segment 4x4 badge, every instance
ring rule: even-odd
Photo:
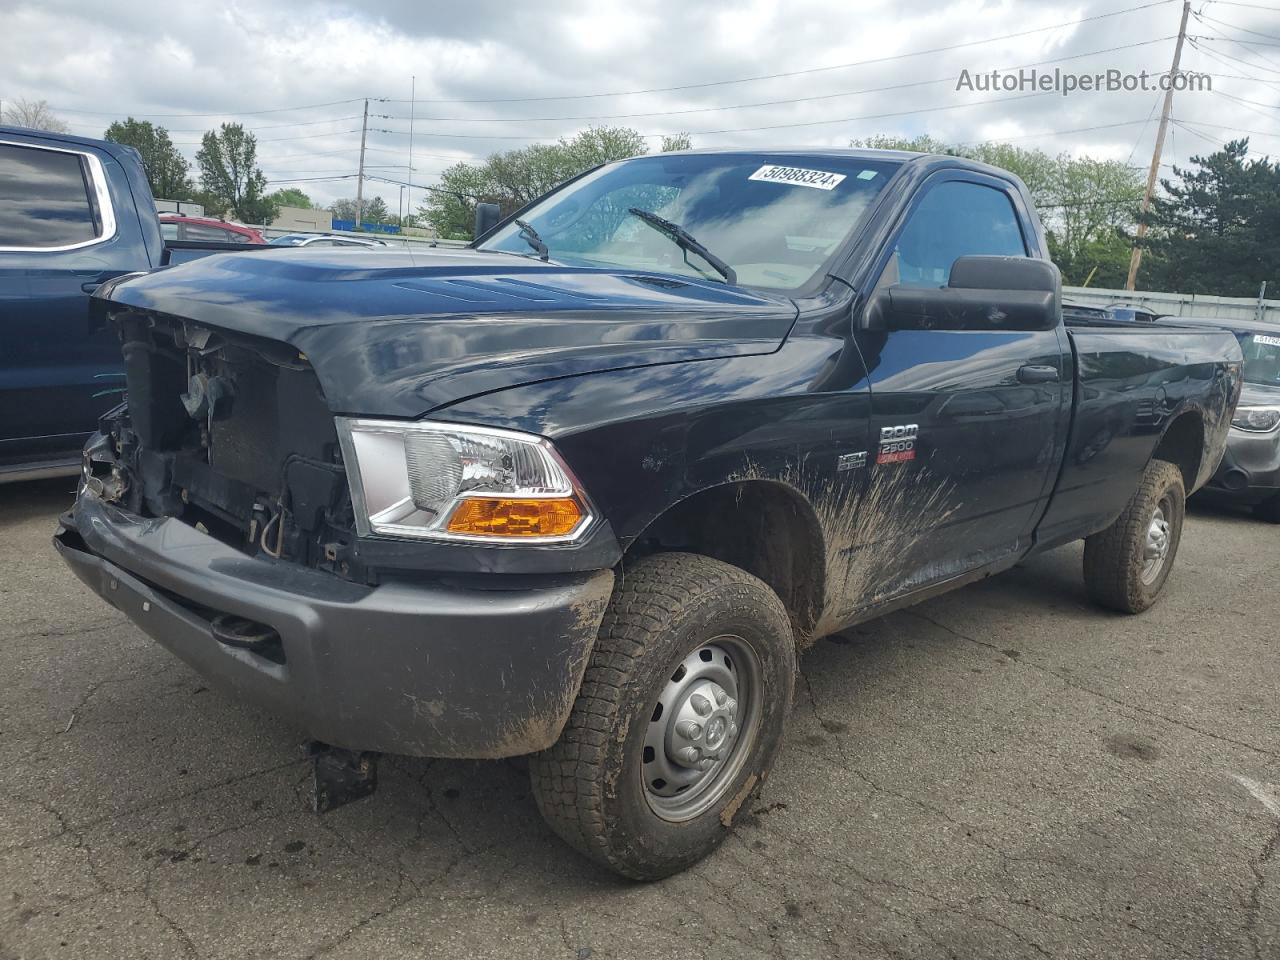
[[[840,455],[837,460],[837,471],[842,472],[857,468],[865,467],[867,462],[867,451],[865,451]]]

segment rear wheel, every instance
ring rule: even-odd
[[[739,568],[702,556],[672,553],[646,558],[624,572],[607,611],[577,700],[559,742],[529,762],[533,791],[542,814],[557,833],[585,855],[634,879],[655,879],[683,870],[710,853],[725,837],[739,811],[760,786],[778,752],[795,682],[795,645],[790,623],[779,599],[767,585]]]
[[[1280,493],[1269,499],[1254,506],[1253,511],[1255,516],[1272,524],[1280,524]]]
[[[1181,470],[1167,461],[1153,460],[1148,466],[1136,492],[1123,513],[1110,527],[1086,539],[1084,557],[1084,577],[1090,597],[1101,606],[1127,613],[1140,613],[1153,605],[1171,570],[1180,540],[1185,513],[1185,491]]]

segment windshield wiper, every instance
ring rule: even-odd
[[[549,247],[542,239],[536,230],[526,221],[517,218],[513,221],[519,228],[519,234],[536,252],[540,258],[545,261],[549,260]]]
[[[702,258],[724,277],[726,284],[736,285],[737,279],[735,270],[710,251],[679,225],[641,208],[631,207],[628,212],[673,241],[685,252],[685,262],[688,263],[687,253],[692,252]]]

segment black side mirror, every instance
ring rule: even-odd
[[[1049,261],[1022,257],[969,256],[956,259],[952,267],[949,284],[946,288],[911,287],[896,285],[881,289],[871,298],[862,316],[862,328],[876,330],[1047,330],[1059,325],[1061,314],[1061,279],[1059,269]]]
[[[501,218],[501,210],[499,205],[495,203],[480,202],[476,204],[473,237],[478,240],[497,226]]]

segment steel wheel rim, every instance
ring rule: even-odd
[[[1170,505],[1166,497],[1157,505],[1147,529],[1143,549],[1143,564],[1141,576],[1143,584],[1150,585],[1158,578],[1166,562],[1171,544],[1172,532],[1167,511]]]
[[[641,762],[642,789],[650,809],[664,821],[681,822],[696,818],[721,800],[742,769],[756,742],[761,711],[761,664],[755,651],[740,637],[723,634],[697,646],[676,667],[656,699],[645,732]]]

